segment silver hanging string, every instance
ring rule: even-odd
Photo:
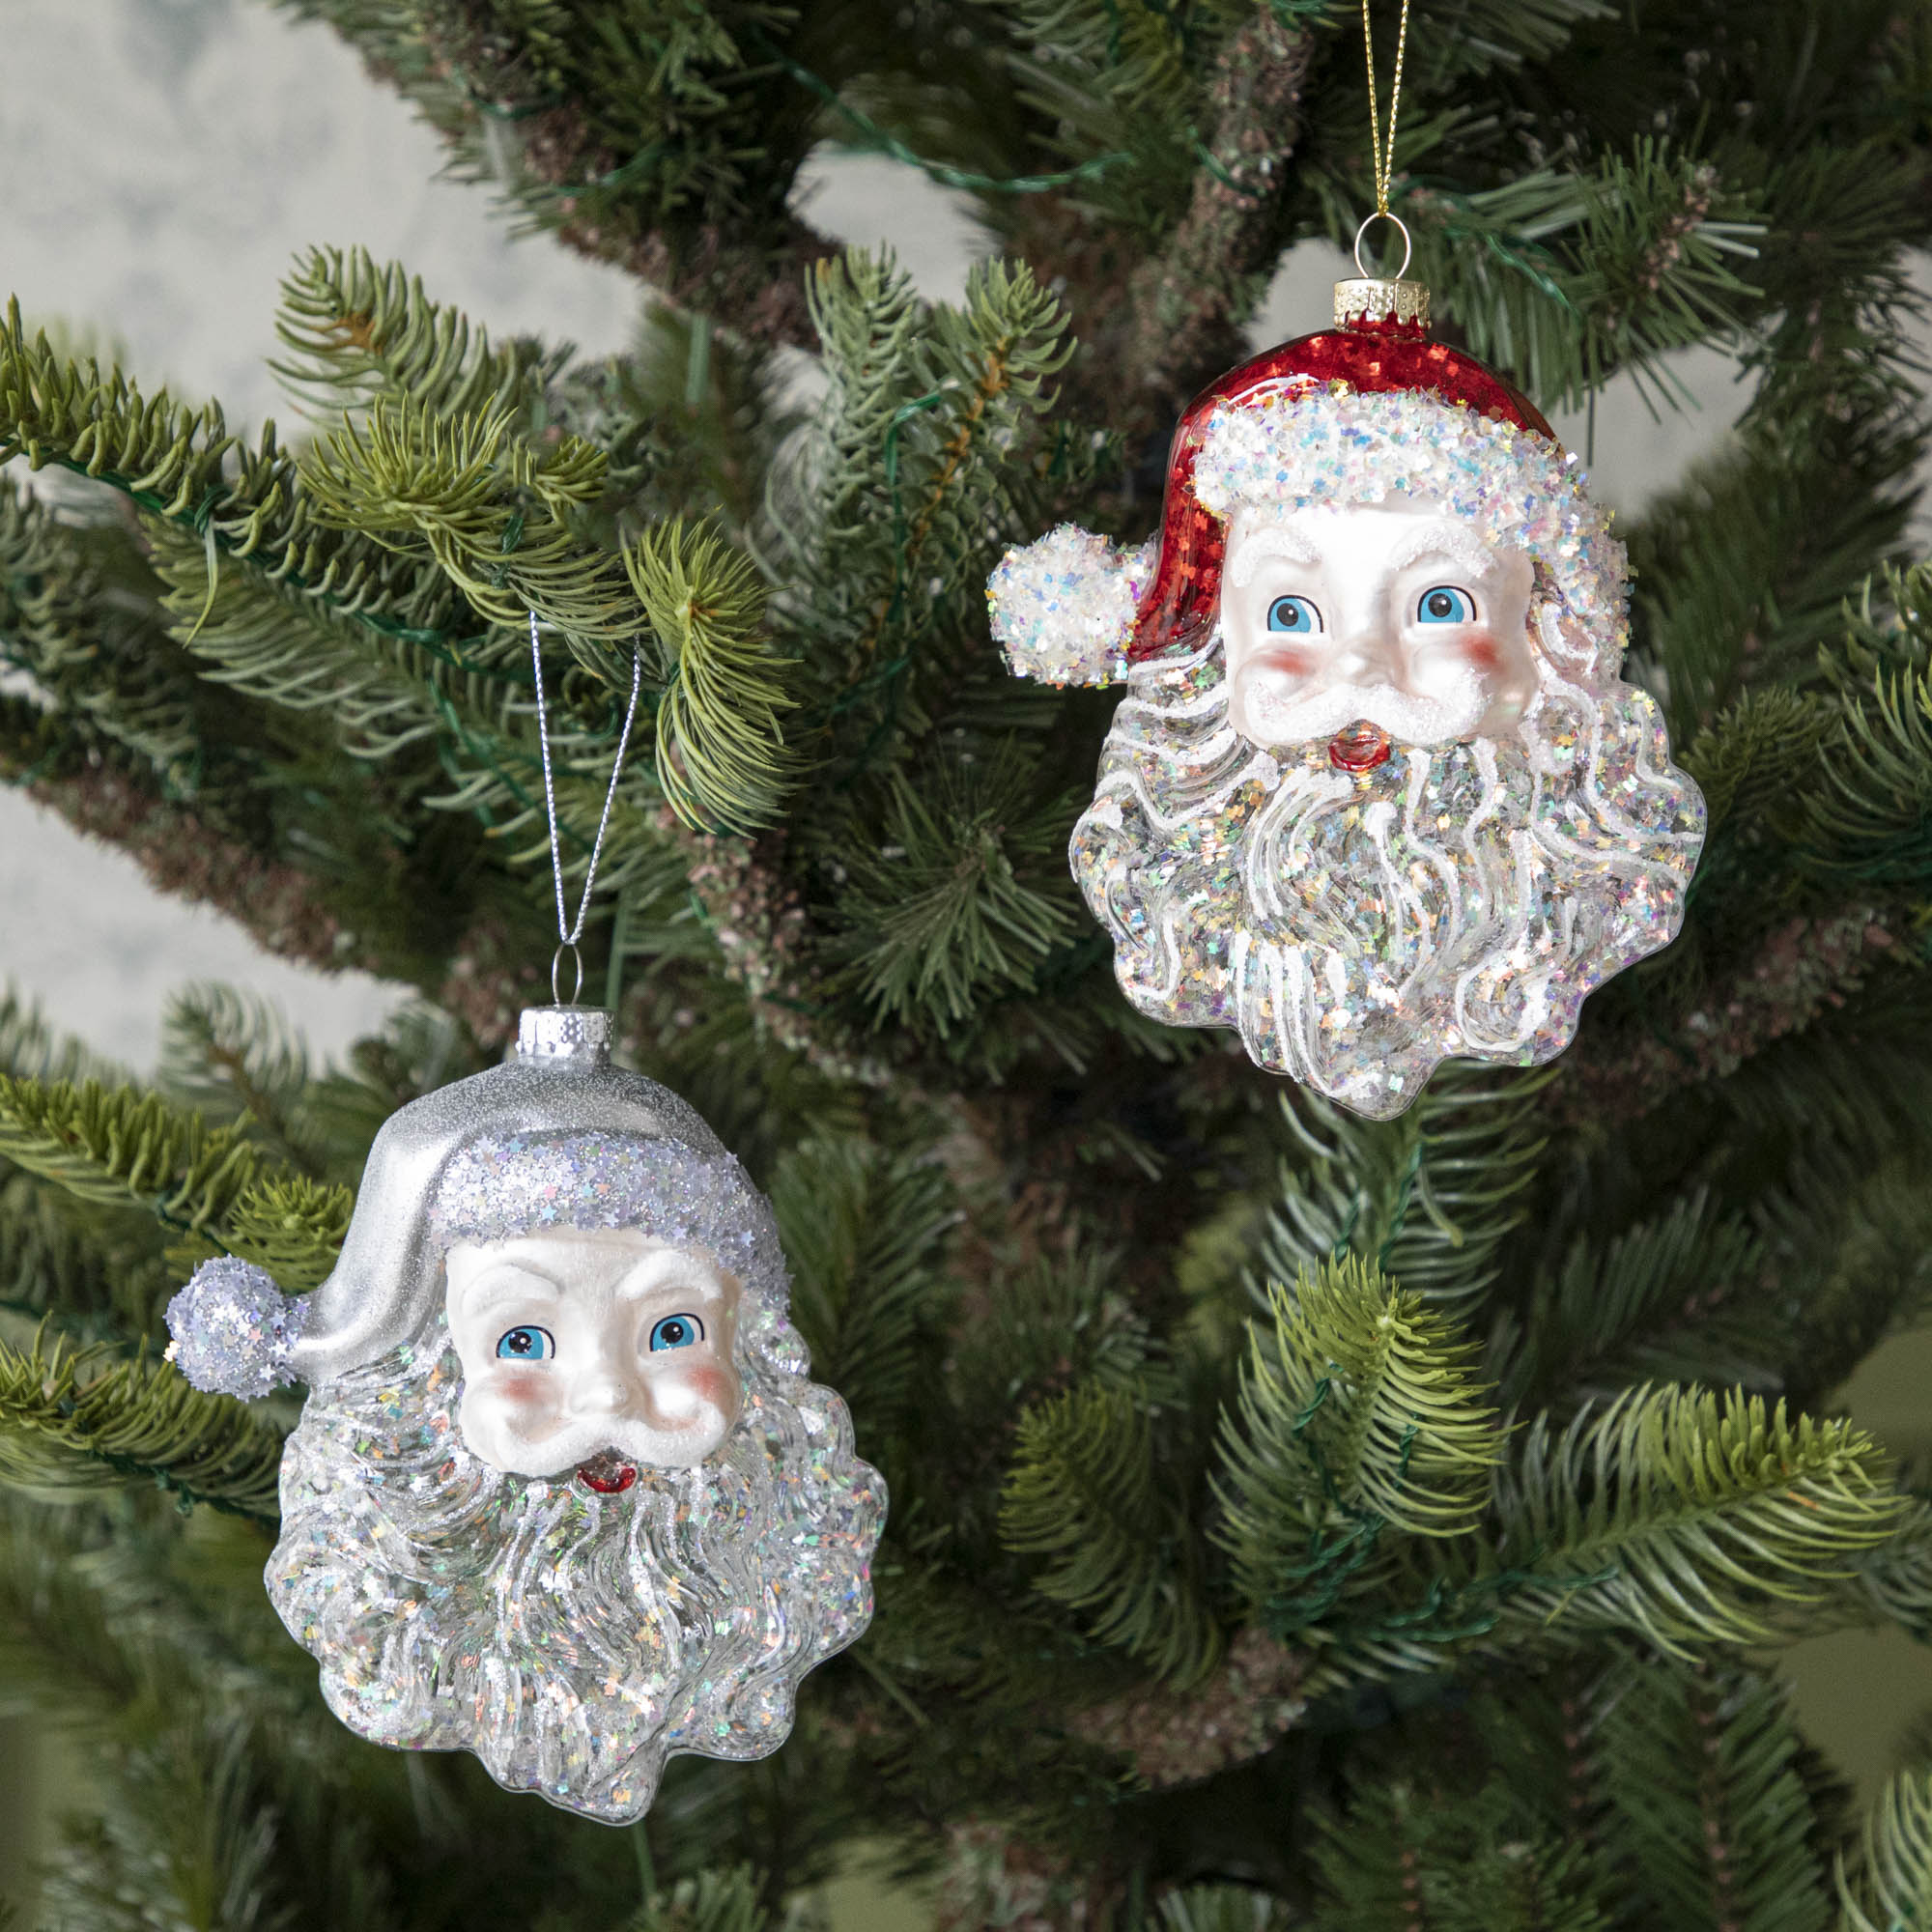
[[[559,941],[553,957],[551,980],[554,1003],[575,1005],[582,985],[582,966],[577,944],[584,925],[601,853],[639,698],[641,676],[640,657],[634,651],[630,697],[575,920],[569,923],[566,905],[537,617],[533,611],[529,619],[534,682]],[[570,954],[576,971],[570,1002],[563,1001],[559,988],[559,969],[565,952]]]

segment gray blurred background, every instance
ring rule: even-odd
[[[242,0],[0,0],[0,296],[115,353],[145,386],[222,399],[232,425],[253,425],[281,409],[269,370],[277,278],[301,246],[355,243],[405,262],[437,298],[457,303],[495,333],[533,331],[599,355],[623,348],[639,317],[639,287],[544,239],[514,241],[487,190],[439,180],[440,144],[327,33]],[[138,1069],[153,1065],[166,994],[190,980],[218,979],[270,998],[327,1054],[377,1024],[401,991],[361,974],[327,976],[270,957],[219,915],[155,896],[131,863],[0,788],[0,977],[94,1047]],[[891,243],[931,298],[955,297],[981,240],[965,200],[889,159],[820,152],[801,195],[820,230],[855,243]],[[1593,427],[1570,417],[1557,426],[1572,447],[1589,447],[1598,494],[1628,515],[1720,440],[1744,400],[1725,356],[1699,351],[1678,359],[1686,406],[1660,419],[1622,383],[1600,398]],[[1805,1646],[1792,1661],[1802,1717],[1814,1737],[1870,1789],[1905,1723],[1932,1701],[1932,1669],[1902,1636],[1852,1634]],[[25,1892],[23,1867],[56,1796],[58,1753],[22,1719],[0,1717],[0,1897]],[[1882,1352],[1848,1393],[1859,1416],[1903,1450],[1926,1435],[1925,1357],[1906,1344]],[[1311,244],[1289,257],[1251,333],[1259,346],[1324,324],[1340,256]],[[855,1893],[835,1915],[840,1926],[917,1922]]]

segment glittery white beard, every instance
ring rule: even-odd
[[[1075,878],[1115,943],[1119,982],[1139,1009],[1170,1024],[1237,1028],[1253,1059],[1378,1119],[1406,1109],[1440,1060],[1452,1055],[1520,1064],[1547,1062],[1573,1038],[1582,999],[1608,976],[1674,937],[1704,824],[1700,795],[1668,762],[1667,742],[1652,700],[1622,682],[1598,696],[1550,673],[1520,734],[1428,749],[1402,745],[1366,779],[1331,768],[1326,741],[1259,751],[1229,724],[1219,642],[1198,656],[1137,668],[1108,735],[1094,801],[1076,826],[1069,854]]]
[[[270,1596],[289,1630],[321,1661],[324,1695],[338,1718],[364,1737],[392,1747],[472,1749],[500,1783],[614,1824],[642,1816],[672,1752],[749,1760],[774,1751],[789,1734],[797,1680],[863,1632],[871,1610],[867,1557],[886,1501],[876,1474],[853,1455],[850,1420],[839,1398],[788,1367],[782,1346],[741,1348],[745,1413],[724,1446],[697,1469],[640,1470],[629,1491],[599,1496],[579,1482],[502,1475],[466,1452],[456,1427],[461,1369],[440,1314],[422,1344],[312,1393],[282,1463],[282,1534],[265,1573]]]

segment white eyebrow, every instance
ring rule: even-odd
[[[1311,565],[1321,564],[1322,558],[1319,548],[1300,531],[1281,525],[1265,525],[1243,536],[1238,557],[1231,574],[1234,585],[1238,588],[1249,584],[1264,557],[1273,555]]]
[[[527,1299],[555,1300],[560,1297],[557,1284],[535,1270],[506,1263],[500,1263],[468,1285],[460,1293],[465,1308],[480,1310],[496,1304]]]
[[[721,1271],[703,1257],[685,1250],[663,1249],[644,1258],[619,1280],[614,1291],[619,1299],[637,1300],[663,1290],[673,1288],[696,1290],[705,1300],[722,1299],[727,1291]]]
[[[1479,576],[1491,575],[1498,568],[1501,560],[1492,548],[1486,544],[1465,526],[1449,523],[1434,523],[1416,530],[1402,539],[1391,554],[1387,568],[1392,575],[1433,554],[1461,563]]]

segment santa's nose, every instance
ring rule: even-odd
[[[1404,687],[1405,667],[1398,641],[1389,629],[1377,620],[1355,625],[1343,638],[1333,659],[1333,681],[1342,685]]]
[[[625,1379],[612,1374],[601,1374],[585,1378],[572,1392],[572,1407],[585,1414],[607,1416],[622,1413],[631,1408],[634,1403],[633,1391]]]

